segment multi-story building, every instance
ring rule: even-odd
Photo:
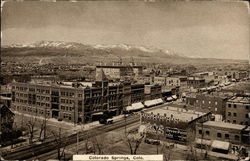
[[[159,77],[154,77],[154,84],[156,84],[166,86],[179,86],[181,85],[180,78],[176,77],[171,77],[157,76]]]
[[[205,87],[206,83],[205,84],[205,79],[204,78],[194,77],[188,77],[187,80],[187,86],[191,88],[191,87],[194,88],[201,88]]]
[[[245,78],[247,78],[249,76],[249,72],[245,70],[223,70],[221,71],[216,71],[215,74],[219,76],[226,76],[230,79],[234,79],[239,80]]]
[[[193,141],[195,138],[195,130],[196,122],[202,122],[213,119],[211,113],[208,113],[196,112],[192,110],[187,110],[185,109],[168,106],[164,107],[155,109],[147,112],[141,113],[141,126],[144,127],[146,134],[147,132],[147,137],[157,139],[159,138],[163,140],[168,139],[185,142],[188,141]]]
[[[122,78],[122,77],[131,76],[137,77],[138,76],[142,75],[142,71],[143,67],[141,66],[128,66],[121,65],[117,66],[96,66],[96,77],[102,73],[104,73],[105,74],[107,78],[112,80],[115,79],[115,80],[118,79],[118,80]]]
[[[250,127],[248,126],[238,125],[229,123],[214,121],[208,121],[201,124],[197,124],[196,129],[196,142],[199,144],[205,144],[209,147],[208,148],[215,151],[228,152],[230,147],[237,146],[246,145],[244,146],[249,146],[250,138]],[[220,143],[220,145],[217,144]],[[229,145],[232,144],[232,146]]]
[[[202,109],[206,109],[212,112],[213,113],[222,115],[225,117],[226,106],[226,102],[228,99],[228,97],[224,95],[220,94],[202,94],[190,93],[190,94],[186,96],[186,104],[198,108]]]
[[[123,111],[123,105],[129,104],[131,99],[129,94],[130,88],[130,84],[110,84],[107,82],[104,81],[100,82],[96,82],[96,84],[91,87],[87,86],[77,83],[72,83],[72,85],[66,85],[62,83],[53,84],[49,84],[27,83],[20,83],[16,82],[12,83],[12,107],[13,109],[23,113],[51,118],[63,119],[64,120],[76,123],[82,123],[94,120],[96,115],[106,113],[113,113],[118,114]],[[126,95],[122,96],[125,90]]]
[[[144,91],[145,95],[145,100],[151,100],[159,98],[161,98],[162,95],[161,90],[161,85],[145,85]]]
[[[145,96],[144,91],[145,85],[143,84],[132,84],[131,87],[131,104],[138,102],[143,102],[145,100]]]
[[[250,96],[248,95],[238,95],[233,97],[226,102],[226,121],[230,123],[237,124],[246,125],[250,125]]]

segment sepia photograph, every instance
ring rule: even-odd
[[[125,161],[129,160],[134,161],[210,161],[214,160],[237,161],[250,161],[250,54],[249,5],[248,1],[230,0],[216,1],[196,0],[120,0],[116,1],[108,0],[81,1],[77,0],[6,0],[1,2],[1,6],[0,105],[0,161],[16,160],[39,161]]]

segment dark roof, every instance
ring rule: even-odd
[[[7,113],[11,113],[9,114],[15,115],[6,105],[2,104],[0,104],[0,113],[2,116],[6,114]]]

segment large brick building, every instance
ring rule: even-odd
[[[250,125],[250,96],[248,95],[238,95],[233,97],[226,102],[226,121],[230,123],[245,125]]]
[[[156,139],[159,137],[164,140],[167,139],[184,142],[189,141],[193,141],[195,137],[195,128],[196,122],[201,122],[213,119],[211,113],[207,113],[197,112],[190,110],[185,110],[185,109],[168,106],[165,107],[155,109],[147,112],[141,113],[141,126],[145,126],[146,132],[148,137]]]
[[[230,147],[243,145],[245,146],[249,146],[250,138],[250,129],[248,126],[238,125],[233,124],[229,123],[213,121],[208,121],[201,124],[197,124],[196,129],[196,138],[197,143],[202,144],[207,144],[208,148],[216,148],[218,151],[217,147],[213,147],[213,142],[218,140],[222,144],[229,145],[228,143],[232,144],[232,146]],[[221,149],[218,149],[222,151],[228,152],[230,146]]]
[[[124,106],[131,104],[131,83],[124,83],[110,84],[104,81],[102,82],[97,82],[91,87],[82,85],[78,83],[72,83],[72,85],[66,85],[62,83],[53,84],[49,84],[27,83],[20,83],[16,82],[12,83],[12,108],[20,112],[40,116],[45,116],[51,118],[63,119],[64,120],[76,123],[82,123],[94,120],[97,114],[109,113],[118,114],[122,112]]]
[[[200,94],[192,93],[186,96],[186,104],[198,108],[202,109],[206,109],[212,112],[213,113],[222,115],[225,117],[226,106],[226,102],[228,98],[228,97],[224,95],[220,95],[215,93],[216,94]]]

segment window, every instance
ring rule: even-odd
[[[249,107],[249,106],[245,106],[245,107],[248,111]]]
[[[222,134],[221,136],[221,133],[217,133],[217,137],[220,138],[221,138]]]
[[[231,116],[231,112],[228,112],[228,116]]]
[[[202,130],[199,130],[199,134],[202,134]]]
[[[239,140],[239,136],[237,135],[235,135],[235,140]]]
[[[248,118],[249,117],[248,114],[245,114],[245,118]]]
[[[238,105],[234,104],[234,108],[237,108],[237,106]]]
[[[227,120],[228,123],[230,123],[230,120]]]
[[[234,121],[232,122],[236,124],[236,120],[232,120]]]
[[[206,131],[206,135],[210,135],[210,131]]]
[[[217,105],[218,104],[216,100],[215,105]]]
[[[234,117],[238,116],[237,115],[237,113],[233,113]]]
[[[207,102],[210,104],[211,104],[211,101]]]
[[[228,104],[229,109],[231,106],[231,104]]]
[[[229,139],[229,134],[225,134],[225,139]]]
[[[203,99],[202,103],[204,104],[205,103]]]

